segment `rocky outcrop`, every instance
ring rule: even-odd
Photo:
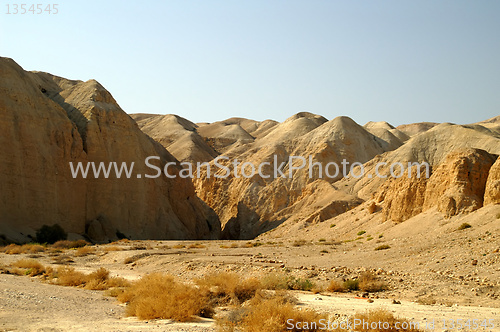
[[[378,202],[384,202],[383,216],[385,220],[391,220],[395,222],[402,222],[422,212],[435,207],[447,218],[462,213],[469,213],[483,206],[488,175],[497,156],[478,149],[459,149],[448,154],[444,161],[434,168],[431,176],[427,179],[424,175],[419,178],[415,174],[410,178],[404,176],[397,179],[388,179],[379,192],[376,198]]]
[[[301,113],[290,118],[276,127],[265,136],[240,149],[234,148],[227,152],[231,161],[235,159],[242,163],[251,163],[257,167],[264,163],[270,163],[262,169],[264,174],[270,178],[264,178],[257,174],[250,178],[236,177],[233,172],[226,178],[207,177],[205,172],[201,178],[195,180],[197,192],[203,200],[217,212],[223,225],[223,236],[227,238],[249,239],[273,228],[291,218],[300,219],[305,222],[320,222],[342,213],[361,202],[357,197],[343,193],[334,187],[334,183],[342,177],[342,171],[333,177],[333,167],[331,171],[332,178],[327,177],[324,170],[320,173],[318,167],[312,167],[310,175],[308,166],[290,173],[289,156],[303,156],[309,165],[309,155],[313,163],[320,163],[324,167],[327,163],[334,162],[340,165],[345,158],[349,163],[364,162],[385,151],[378,139],[348,117],[339,117],[325,123],[323,118],[307,113]],[[274,177],[274,168],[284,163],[282,170],[286,177],[279,175]]]
[[[500,204],[500,156],[490,169],[488,177],[486,184],[484,200],[484,205],[493,204]]]
[[[425,194],[425,201],[422,210],[426,210],[434,206],[446,217],[450,217],[462,213],[469,213],[483,206],[483,202],[486,183],[489,171],[494,162],[496,157],[482,150],[474,149],[453,151],[446,157],[445,161],[438,166],[433,173],[428,182]]]
[[[157,239],[218,238],[220,225],[216,214],[198,198],[189,179],[145,178],[137,174],[151,174],[152,170],[143,163],[147,156],[160,156],[159,165],[169,162],[178,162],[163,147],[141,132],[134,121],[123,111],[110,94],[95,79],[85,82],[69,80],[41,72],[27,73],[11,59],[0,58],[0,127],[0,155],[5,156],[0,162],[0,216],[3,225],[12,229],[24,227],[34,230],[45,224],[59,223],[66,231],[81,234],[91,229],[97,234],[104,224],[106,238],[110,239],[110,233],[118,231],[131,238]],[[132,178],[118,178],[112,174],[109,178],[89,176],[73,178],[69,163],[104,162],[106,166],[111,162],[135,162]]]

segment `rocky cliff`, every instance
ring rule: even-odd
[[[187,179],[159,177],[155,179],[138,178],[137,174],[151,174],[151,169],[145,167],[144,161],[147,156],[160,156],[159,165],[177,161],[163,147],[141,132],[135,122],[123,111],[110,94],[95,79],[85,82],[69,80],[41,72],[26,72],[11,59],[0,58],[0,154],[4,156],[0,162],[0,203],[1,233],[32,235],[34,230],[45,224],[59,223],[67,231],[81,234],[88,232],[98,241],[116,238],[116,230],[132,238],[171,239],[218,238],[220,230],[220,224],[215,213],[195,195],[193,184]],[[69,162],[80,162],[135,162],[132,178],[100,177],[72,178]]]

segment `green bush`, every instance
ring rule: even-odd
[[[67,234],[62,227],[58,224],[51,225],[53,226],[43,225],[36,233],[36,241],[39,243],[45,243],[52,244],[58,241],[65,240],[67,239]]]

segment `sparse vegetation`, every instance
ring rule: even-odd
[[[293,241],[292,246],[297,247],[299,247],[305,245],[307,243],[306,240],[302,239],[297,240]]]
[[[326,291],[335,292],[345,292],[352,291],[361,290],[365,292],[375,292],[382,291],[387,289],[387,285],[370,272],[364,272],[359,278],[355,279],[350,279],[343,282],[336,280],[332,280],[328,286]]]
[[[53,226],[43,225],[36,233],[36,241],[39,243],[45,243],[52,244],[57,242],[58,241],[62,240],[66,240],[67,236],[67,234],[62,227],[58,224],[51,225]]]
[[[458,230],[462,230],[473,227],[469,224],[467,223],[463,223],[456,229]]]
[[[22,259],[13,263],[12,266],[13,266],[22,270],[18,270],[12,271],[15,273],[13,274],[24,275],[35,276],[43,274],[45,271],[45,269],[43,265],[37,261],[33,259]]]
[[[194,243],[194,244],[187,245],[189,246],[186,248],[191,249],[199,249],[206,248],[206,246],[202,244],[198,243]]]
[[[83,257],[88,255],[95,254],[95,248],[90,246],[85,246],[83,247],[77,248],[74,255],[77,257]]]
[[[360,236],[366,233],[366,231],[362,230],[358,232],[357,235]]]
[[[247,307],[237,309],[225,317],[216,321],[221,331],[235,331],[236,329],[249,332],[300,331],[319,331],[319,325],[318,323],[320,319],[326,319],[326,315],[317,313],[311,310],[300,310],[295,307],[294,304],[289,302],[288,298],[279,295],[270,297],[260,296],[253,298]],[[307,328],[299,326],[300,329],[293,328],[289,329],[290,325],[286,326],[289,318],[295,322],[315,322],[315,327]]]
[[[331,223],[330,228],[336,227],[336,224],[332,224]]]
[[[83,240],[70,241],[66,240],[60,240],[51,245],[51,247],[61,249],[71,249],[84,247],[85,246],[90,244],[87,241]]]
[[[360,276],[359,281],[359,289],[366,292],[378,292],[387,289],[387,285],[383,282],[379,280],[378,280],[377,276],[370,272],[365,272]]]
[[[374,332],[380,332],[401,331],[416,332],[420,330],[414,327],[415,322],[412,322],[408,320],[395,317],[392,313],[384,309],[374,309],[376,310],[371,310],[364,313],[358,313],[354,315],[353,320],[357,319],[365,323],[366,321],[366,326],[363,326],[363,324],[358,325],[353,331]]]
[[[382,245],[381,245],[375,248],[374,250],[378,251],[379,250],[386,250],[391,248],[390,245],[384,244]]]
[[[7,254],[33,254],[45,251],[45,247],[39,244],[28,244],[20,245],[14,244],[10,244],[7,246],[0,250]]]
[[[122,302],[128,303],[126,311],[127,315],[132,316],[136,316],[140,319],[171,319],[182,322],[190,320],[193,315],[210,316],[214,313],[209,304],[209,299],[201,294],[197,288],[177,281],[172,276],[160,274],[152,274],[144,277],[134,283],[118,296],[118,300]]]

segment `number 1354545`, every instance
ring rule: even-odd
[[[6,14],[20,15],[29,14],[58,14],[59,10],[58,8],[58,4],[42,4],[6,4]]]

